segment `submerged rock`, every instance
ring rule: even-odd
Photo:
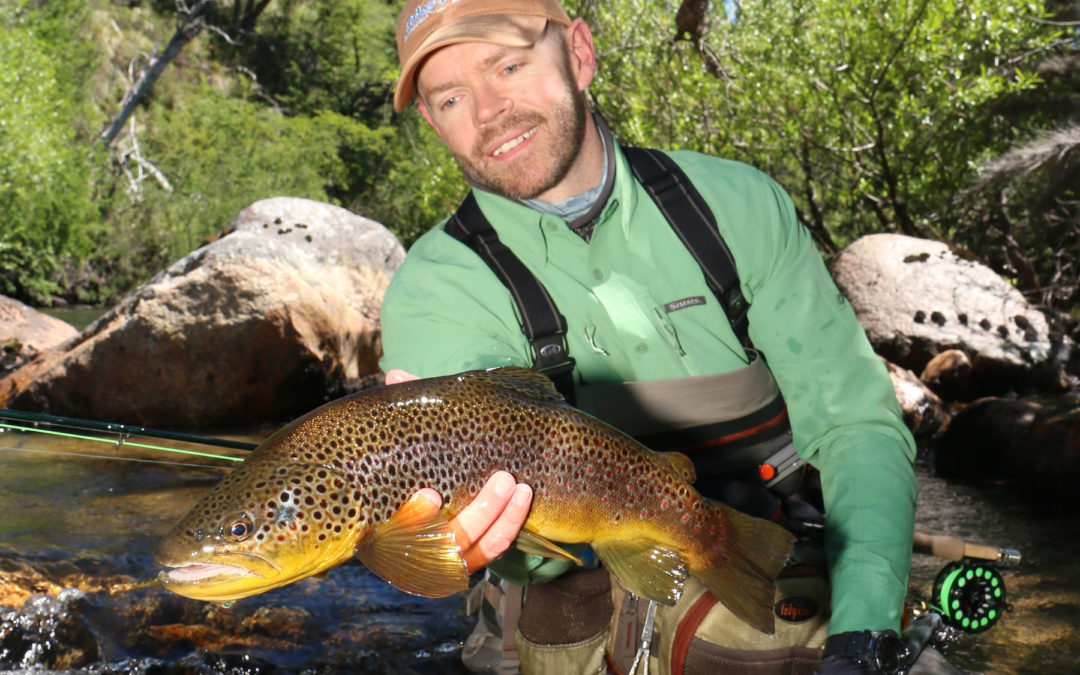
[[[178,261],[138,289],[84,331],[81,337],[62,352],[42,357],[0,381],[0,406],[169,428],[204,427],[226,422],[233,425],[291,418],[314,407],[375,372],[380,354],[379,310],[386,285],[405,255],[401,244],[381,225],[335,206],[301,199],[275,198],[257,202],[240,213],[222,237]]]
[[[893,234],[877,234],[862,237],[839,254],[830,266],[834,278],[851,303],[877,353],[892,362],[919,374],[933,357],[953,348],[962,352],[972,361],[972,391],[964,396],[982,396],[1022,389],[1063,392],[1071,382],[1064,372],[1073,341],[1051,332],[1044,314],[1029,304],[1018,290],[986,266],[960,256],[944,243]]]
[[[935,457],[937,471],[943,477],[953,480],[977,481],[1001,479],[1040,502],[1054,503],[1074,500],[1080,480],[1080,397],[1073,395],[1054,406],[1028,400],[1017,400],[991,397],[978,400],[956,413],[940,440]]]

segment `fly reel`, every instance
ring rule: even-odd
[[[1004,580],[995,567],[984,562],[963,560],[950,563],[941,570],[935,580],[932,598],[946,623],[968,633],[980,633],[992,627],[1000,618],[1003,612],[1012,608],[1007,604]]]

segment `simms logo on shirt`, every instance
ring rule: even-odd
[[[664,305],[665,312],[670,313],[682,309],[693,306],[706,304],[706,298],[703,296],[695,296],[669,302]]]

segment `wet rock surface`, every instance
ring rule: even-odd
[[[241,212],[224,236],[183,258],[132,293],[57,353],[43,355],[0,381],[0,404],[27,410],[169,428],[188,428],[289,419],[313,408],[375,374],[380,353],[378,314],[386,284],[405,254],[398,240],[381,225],[334,206],[291,197],[259,201]]]
[[[962,350],[950,349],[937,354],[927,363],[919,377],[920,381],[943,398],[950,401],[969,401],[974,398],[976,390],[973,374],[973,366],[967,355]]]
[[[888,362],[885,363],[904,418],[904,422],[917,440],[921,440],[931,438],[946,426],[951,416],[948,406],[931,388],[912,372]]]

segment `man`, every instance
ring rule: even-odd
[[[593,37],[582,19],[571,20],[555,0],[409,0],[398,22],[398,46],[402,69],[395,91],[395,110],[402,111],[416,96],[419,112],[451,150],[472,186],[477,206],[503,243],[540,280],[566,321],[565,341],[574,360],[573,380],[578,387],[673,381],[691,386],[754,365],[698,265],[645,192],[601,120],[590,113],[584,94],[597,69]],[[916,483],[912,467],[914,443],[902,421],[888,375],[872,351],[848,304],[837,291],[784,191],[759,172],[737,163],[685,152],[669,155],[697,188],[734,260],[742,295],[749,301],[749,338],[780,387],[798,454],[819,469],[827,518],[826,543],[832,592],[832,613],[822,673],[874,672],[868,650],[882,631],[898,631],[909,571]],[[509,364],[532,366],[538,351],[523,333],[513,295],[472,248],[448,234],[445,221],[415,242],[387,292],[382,311],[387,383]],[[469,569],[477,570],[506,552],[527,514],[532,490],[499,472],[454,523]],[[546,579],[533,562],[519,560],[511,578]]]

